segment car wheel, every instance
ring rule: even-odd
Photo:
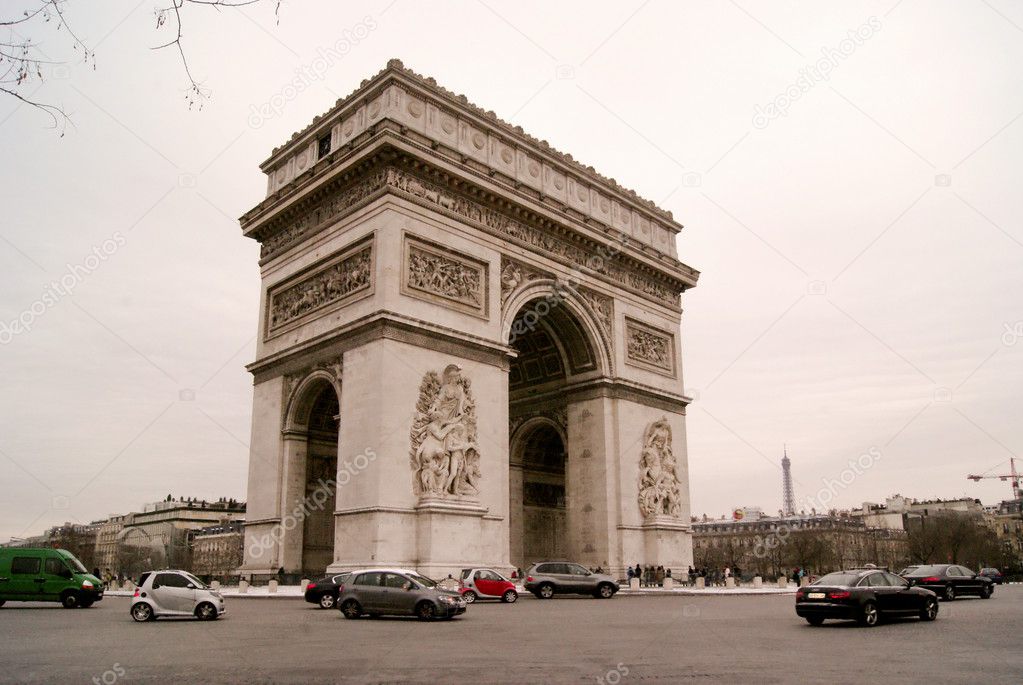
[[[79,608],[80,604],[80,600],[76,592],[65,592],[61,597],[61,602],[64,608],[69,609]]]
[[[876,604],[872,601],[867,601],[862,606],[858,620],[859,624],[871,627],[875,626],[879,621],[880,615]]]
[[[955,589],[953,585],[947,585],[944,590],[943,598],[948,601],[953,601],[956,597],[956,593]]]
[[[466,603],[469,604],[473,603],[477,600],[477,596],[475,592],[470,590],[462,594],[462,596]]]
[[[980,593],[980,597],[983,599],[988,599],[992,596],[993,590],[990,585],[986,585],[981,588]]]
[[[515,590],[509,589],[502,596],[502,602],[507,603],[514,603],[518,598],[518,594]]]
[[[615,593],[614,588],[610,583],[603,583],[598,586],[596,597],[604,599],[609,599],[613,597]]]
[[[325,609],[330,609],[334,607],[336,599],[332,594],[328,593],[321,596],[318,603],[320,608]]]
[[[920,612],[920,619],[926,621],[934,621],[938,613],[938,604],[936,598],[930,597],[926,599],[923,609]]]
[[[416,607],[416,615],[421,620],[427,621],[436,618],[436,609],[432,602],[426,601],[422,601]]]
[[[155,616],[151,606],[143,602],[140,602],[133,605],[130,612],[133,619],[137,622],[144,622],[153,620]]]
[[[542,583],[538,588],[536,594],[538,598],[543,599],[551,599],[554,595],[554,586],[549,583]]]
[[[340,608],[346,619],[358,619],[362,614],[362,608],[356,600],[350,599],[343,603]]]
[[[214,605],[208,602],[203,602],[196,607],[195,614],[200,620],[208,621],[217,619],[218,613]]]
[[[825,619],[823,617],[815,616],[804,617],[805,619],[810,625],[815,626],[821,626],[824,622]]]

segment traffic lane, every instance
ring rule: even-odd
[[[1023,587],[1006,587],[991,600],[964,599],[942,604],[938,620],[928,624],[911,618],[865,630],[852,623],[829,622],[816,629],[794,615],[792,596],[617,597],[611,600],[568,598],[540,601],[528,596],[511,605],[481,601],[456,620],[426,623],[406,618],[345,620],[334,610],[321,610],[298,599],[228,599],[228,615],[215,623],[176,619],[136,625],[128,615],[129,599],[108,597],[91,609],[65,610],[56,605],[8,604],[0,610],[4,647],[0,652],[0,682],[50,682],[61,679],[107,682],[121,670],[116,682],[442,682],[574,682],[702,679],[713,682],[862,682],[865,675],[891,682],[1017,682],[1023,663],[1015,639],[1022,627]]]

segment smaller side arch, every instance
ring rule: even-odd
[[[291,392],[287,400],[283,431],[303,430],[307,428],[314,404],[325,386],[330,386],[336,394],[340,406],[341,394],[340,382],[335,375],[325,369],[316,369],[304,376]]]

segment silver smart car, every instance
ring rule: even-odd
[[[210,588],[192,574],[179,570],[161,570],[143,573],[131,602],[130,613],[134,621],[143,622],[166,616],[193,616],[201,620],[215,620],[226,612],[223,596],[218,592]]]

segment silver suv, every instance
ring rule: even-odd
[[[131,601],[130,614],[134,620],[140,622],[148,621],[165,616],[194,616],[202,620],[215,620],[226,612],[223,596],[218,592],[210,588],[192,574],[179,570],[163,570],[143,573]]]
[[[364,615],[374,616],[387,615],[414,615],[423,620],[442,618],[449,619],[466,611],[466,603],[457,591],[444,590],[434,581],[409,569],[357,569],[339,588],[337,607],[347,619],[356,619]]]
[[[532,564],[525,573],[524,588],[540,599],[550,599],[556,594],[576,594],[591,595],[598,598],[609,599],[619,590],[619,586],[611,576],[591,572],[579,564],[560,561],[550,561]]]

